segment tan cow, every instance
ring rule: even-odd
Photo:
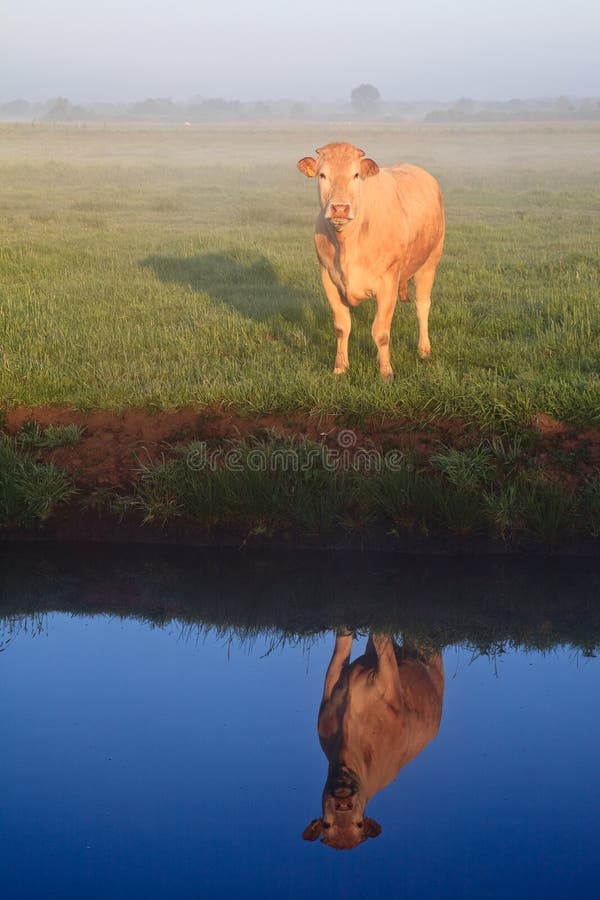
[[[419,328],[418,351],[421,357],[428,357],[431,351],[428,330],[430,295],[438,263],[442,254],[445,229],[443,201],[439,185],[429,173],[415,166],[403,164],[381,169],[359,149],[348,143],[331,143],[317,150],[317,159],[305,157],[296,164],[307,177],[317,177],[321,208],[316,224],[315,241],[325,292],[332,311],[337,342],[334,375],[348,370],[348,340],[351,328],[350,307],[358,305],[366,298],[376,298],[377,309],[372,328],[372,335],[377,348],[381,375],[386,382],[394,379],[389,350],[391,324],[397,298],[408,302],[408,279],[415,280],[416,309]]]
[[[318,732],[321,745],[329,762],[328,774],[322,797],[322,817],[313,820],[301,836],[312,842],[322,835],[322,842],[337,849],[351,849],[367,839],[381,834],[381,826],[363,813],[368,801],[395,778],[402,767],[416,756],[437,734],[441,717],[444,684],[443,663],[440,655],[425,656],[415,649],[400,648],[391,637],[380,634],[371,635],[364,655],[350,663],[353,635],[338,632],[334,652],[327,671],[318,721]]]

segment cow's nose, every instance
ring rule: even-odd
[[[349,203],[330,203],[329,210],[329,218],[349,218],[351,213],[351,207]]]

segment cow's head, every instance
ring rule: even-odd
[[[303,840],[314,841],[321,837],[321,842],[335,849],[352,849],[369,838],[377,837],[382,831],[381,826],[373,819],[367,816],[344,820],[334,817],[329,818],[325,816],[311,821],[302,834]]]
[[[302,834],[304,840],[314,841],[321,836],[323,844],[339,849],[352,849],[369,838],[378,836],[382,830],[380,825],[373,819],[364,815],[366,800],[358,780],[353,772],[344,766],[331,767],[323,793],[322,804],[323,814],[321,818],[312,820]]]
[[[317,177],[320,201],[326,220],[330,221],[336,231],[340,231],[357,217],[361,206],[362,186],[365,179],[376,175],[380,169],[372,159],[366,158],[363,151],[347,143],[331,143],[316,150],[317,158],[306,157],[298,161],[297,168],[308,177]]]

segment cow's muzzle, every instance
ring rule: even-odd
[[[354,218],[351,204],[344,202],[336,202],[336,203],[329,201],[325,214],[325,218],[331,221],[336,226],[346,224]]]
[[[332,791],[333,796],[337,798],[344,798],[352,795],[357,792],[356,786],[352,784],[343,784],[335,787]]]
[[[353,797],[358,793],[359,787],[358,780],[347,770],[335,774],[329,778],[326,787],[328,793],[336,800],[346,800]]]
[[[354,807],[354,803],[357,792],[357,785],[353,784],[341,784],[335,786],[331,792],[334,802],[334,807],[336,812],[351,812]]]

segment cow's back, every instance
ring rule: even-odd
[[[444,211],[442,195],[438,182],[430,173],[419,167],[408,164],[399,164],[389,169],[395,182],[397,191],[403,211],[409,221],[418,227],[429,226],[434,239],[443,237],[444,225]]]
[[[365,182],[362,215],[365,223],[361,229],[361,246],[364,253],[365,245],[372,244],[373,257],[380,256],[382,245],[386,248],[388,260],[399,259],[402,265],[403,277],[410,278],[422,266],[432,253],[443,241],[445,230],[444,206],[441,191],[437,181],[431,174],[417,166],[402,163],[391,167],[382,168],[378,174]]]
[[[399,663],[400,696],[407,720],[407,730],[411,733],[405,749],[411,760],[437,735],[441,719],[444,684],[444,679],[442,659],[440,655],[434,655],[427,663],[420,659],[403,659]]]

